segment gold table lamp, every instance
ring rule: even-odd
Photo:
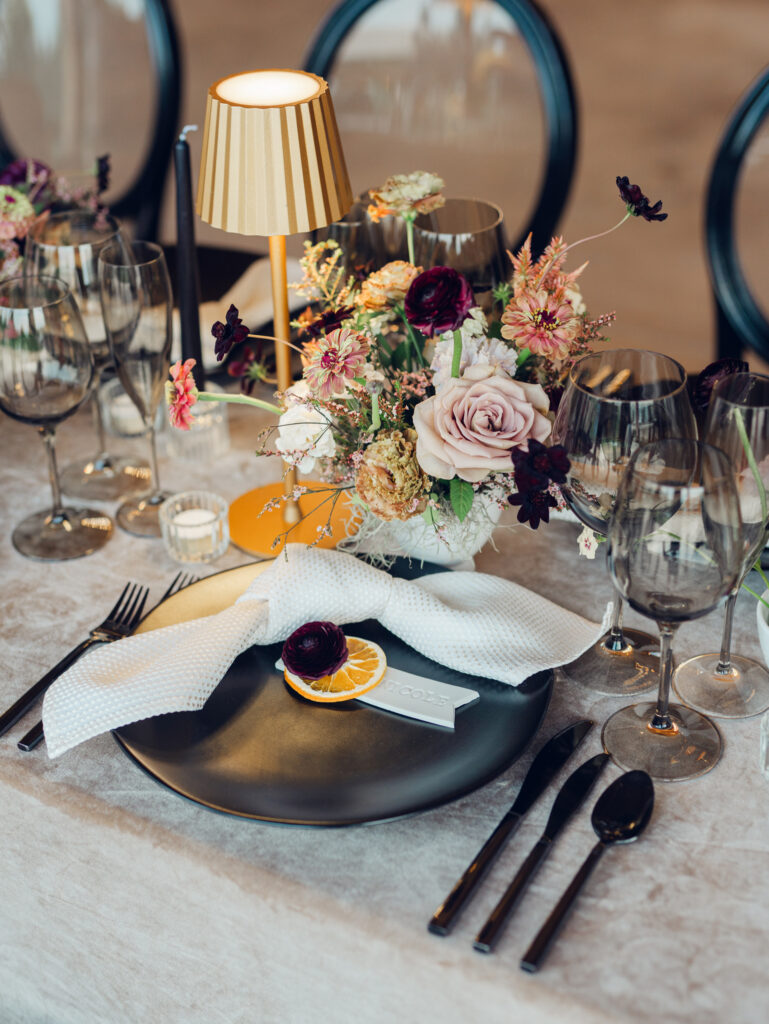
[[[286,236],[312,230],[339,220],[351,207],[353,198],[327,83],[312,73],[284,69],[266,69],[233,74],[214,83],[208,93],[196,210],[203,221],[228,232],[269,236],[275,338],[290,341],[286,264]],[[290,468],[281,484],[262,487],[244,494],[230,508],[230,533],[235,544],[256,555],[273,555],[272,540],[303,517],[290,538],[304,541],[317,540],[317,526],[325,523],[328,513],[312,514],[313,500],[309,493],[296,502],[287,499],[279,509],[259,515],[266,503],[281,494],[290,495],[296,484],[296,471]],[[284,392],[292,383],[289,345],[276,344],[278,388]],[[332,546],[339,537],[324,538],[323,546]]]

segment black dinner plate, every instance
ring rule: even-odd
[[[282,644],[251,648],[237,658],[202,710],[158,716],[123,727],[114,734],[122,748],[146,772],[173,791],[211,809],[274,823],[319,826],[336,826],[387,820],[438,806],[474,790],[497,776],[518,758],[537,731],[547,708],[553,684],[553,671],[538,672],[518,688],[450,670],[417,653],[374,620],[345,626],[346,633],[377,641],[385,650],[388,665],[479,691],[480,700],[457,711],[454,731],[419,722],[353,701],[322,706],[294,694],[274,667]],[[258,569],[247,565],[200,581],[163,604],[144,621],[143,628],[154,628],[226,607],[246,588]]]

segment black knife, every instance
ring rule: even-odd
[[[582,720],[569,726],[550,739],[542,748],[534,759],[524,780],[515,802],[499,823],[443,903],[437,910],[428,924],[428,931],[441,936],[447,935],[464,906],[507,841],[517,829],[521,819],[568,760],[584,737],[594,724],[591,720]]]
[[[474,940],[474,948],[480,952],[490,953],[509,918],[512,911],[522,896],[533,877],[549,853],[555,839],[584,801],[609,760],[609,754],[601,753],[591,758],[574,771],[561,788],[555,800],[543,834],[535,845]]]

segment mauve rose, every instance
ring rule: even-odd
[[[466,279],[451,267],[437,266],[421,273],[412,282],[405,297],[404,308],[408,321],[428,338],[455,330],[461,326],[475,302],[472,290]]]
[[[515,381],[504,375],[495,374],[494,368],[486,364],[477,364],[467,368],[462,378],[450,380],[432,397],[417,405],[414,410],[414,426],[417,431],[417,460],[425,473],[441,479],[457,477],[470,482],[482,481],[490,472],[508,472],[512,470],[511,449],[526,446],[530,438],[543,442],[551,432],[551,423],[545,414],[548,410],[548,398],[540,385]]]
[[[344,664],[348,656],[347,642],[344,632],[336,625],[327,621],[316,621],[306,623],[291,634],[285,642],[282,651],[282,659],[285,667],[292,673],[306,679],[315,680],[334,673]]]

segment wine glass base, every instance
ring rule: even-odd
[[[677,695],[686,705],[716,717],[735,719],[751,717],[761,713],[769,707],[769,671],[758,662],[741,656],[732,656],[731,661],[732,671],[728,674],[717,674],[716,669],[720,661],[720,654],[703,654],[683,662],[675,672],[672,685]]]
[[[65,507],[55,516],[49,510],[32,514],[16,526],[12,535],[12,543],[16,550],[26,557],[44,561],[73,559],[88,555],[100,549],[111,538],[113,531],[113,521],[101,511]]]
[[[64,467],[60,474],[61,487],[66,494],[87,500],[101,500],[108,501],[141,494],[145,494],[151,490],[151,476],[149,464],[145,460],[101,454],[90,458],[80,459]]]
[[[609,634],[605,634],[595,645],[574,661],[560,668],[567,680],[595,692],[611,696],[631,695],[648,691],[657,687],[659,680],[659,638],[641,631],[623,628],[624,650],[612,652],[607,645]]]
[[[162,504],[170,495],[164,492],[160,492],[135,502],[126,502],[119,507],[116,514],[117,523],[123,530],[137,536],[146,537],[161,537],[161,529],[159,515],[159,509]]]
[[[669,732],[664,733],[651,729],[649,724],[656,709],[656,702],[645,702],[623,708],[608,719],[602,730],[602,740],[605,750],[620,767],[626,770],[644,769],[653,779],[668,782],[681,781],[699,776],[711,770],[719,760],[722,749],[722,740],[718,728],[704,716],[689,708],[675,704],[668,707],[674,728]]]

